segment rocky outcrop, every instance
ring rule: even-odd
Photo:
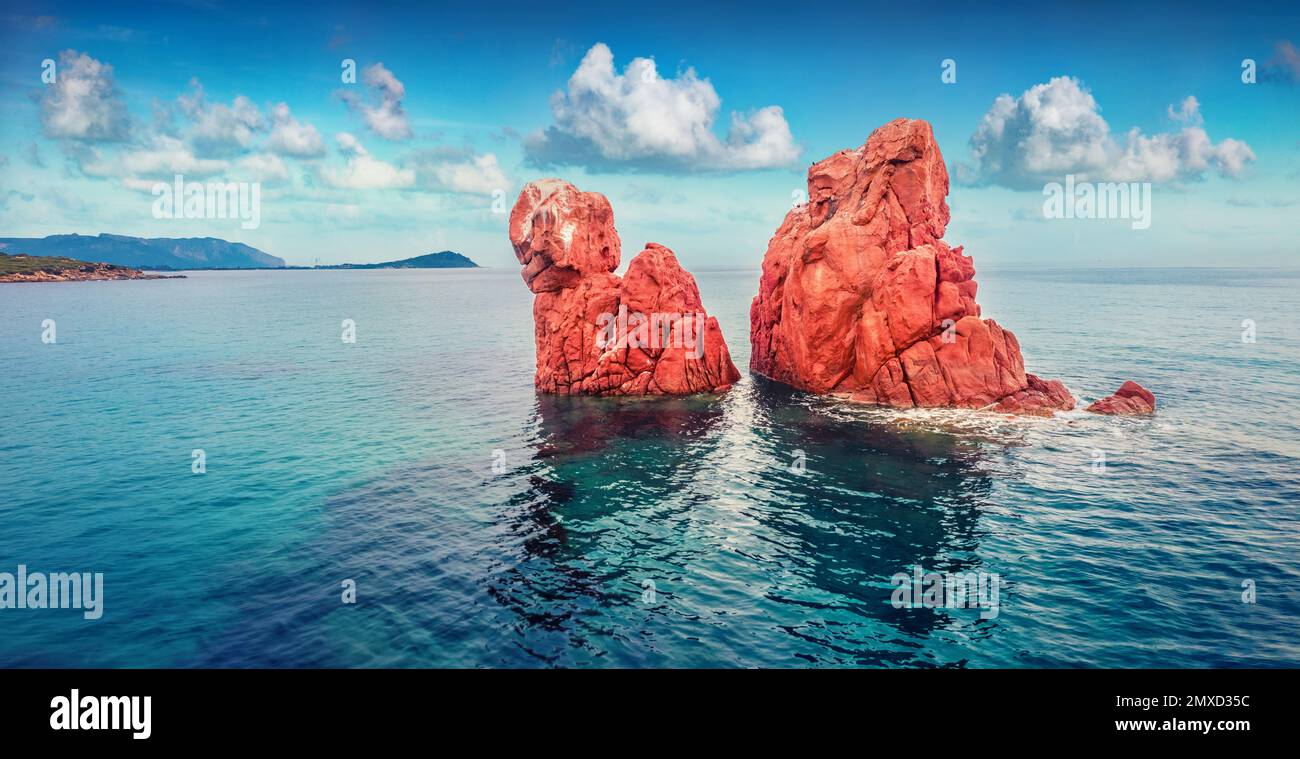
[[[81,261],[64,257],[29,256],[24,254],[8,255],[0,253],[0,283],[88,281],[102,280],[153,279],[185,278],[182,274],[168,276],[143,272],[139,270],[114,264]]]
[[[1003,398],[994,406],[993,410],[1008,413],[1050,416],[1057,410],[1072,410],[1076,404],[1076,400],[1060,380],[1044,380],[1032,374],[1026,374],[1027,385],[1025,389]]]
[[[1109,415],[1146,415],[1155,413],[1156,401],[1154,394],[1135,382],[1126,380],[1114,394],[1098,400],[1089,405],[1085,410],[1091,412]]]
[[[623,278],[614,274],[620,263],[620,242],[609,201],[598,193],[581,191],[560,179],[545,179],[525,185],[510,215],[509,233],[525,282],[533,293],[537,362],[535,385],[542,392],[560,394],[615,395],[676,395],[727,390],[739,377],[716,319],[706,314],[694,278],[680,266],[672,250],[652,242],[632,260]]]
[[[1076,401],[1059,381],[1045,381],[1026,373],[1016,336],[990,319],[981,319],[972,260],[942,240],[949,219],[947,171],[927,121],[898,119],[874,131],[862,148],[842,151],[812,166],[808,173],[808,202],[791,210],[768,245],[758,293],[751,306],[751,370],[774,380],[813,392],[841,394],[858,401],[891,406],[988,408],[1007,412],[1045,414],[1074,407]]]

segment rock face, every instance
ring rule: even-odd
[[[1085,411],[1110,415],[1140,415],[1153,414],[1156,406],[1155,395],[1134,381],[1125,381],[1114,394],[1098,400],[1087,407]]]
[[[727,390],[739,377],[716,320],[705,313],[694,278],[679,265],[672,250],[652,242],[632,260],[623,279],[612,273],[619,267],[621,246],[608,200],[598,193],[583,192],[561,179],[547,179],[529,183],[522,191],[510,215],[509,233],[527,285],[533,293],[537,359],[536,388],[545,393],[603,395],[676,395]]]
[[[980,318],[972,260],[941,240],[949,220],[947,171],[927,121],[898,119],[876,130],[861,149],[844,150],[812,166],[808,173],[808,204],[792,209],[768,245],[758,293],[751,306],[751,370],[774,380],[813,392],[843,394],[862,402],[901,407],[964,407],[1049,415],[1056,409],[1072,409],[1076,401],[1059,381],[1045,381],[1026,373],[1016,337],[992,320]]]

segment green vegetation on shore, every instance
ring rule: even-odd
[[[147,279],[184,278],[183,275],[167,276],[156,274],[148,274],[137,269],[120,265],[98,262],[91,262],[60,256],[34,256],[23,254],[0,254],[0,283]]]
[[[69,269],[82,269],[83,267],[117,269],[129,269],[111,264],[99,264],[65,257],[51,256],[30,256],[21,254],[11,255],[0,253],[0,275],[27,273],[43,270],[51,274],[57,274]]]

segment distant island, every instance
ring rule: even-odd
[[[242,243],[234,243],[216,238],[145,238],[111,234],[90,235],[63,234],[37,238],[0,238],[0,253],[24,253],[30,256],[63,257],[143,269],[170,270],[221,268],[284,268],[285,260]]]
[[[146,273],[140,270],[114,264],[83,261],[64,257],[32,256],[23,254],[9,255],[0,252],[0,283],[111,280],[138,279],[168,279],[185,278],[181,275],[170,276]]]
[[[477,264],[465,256],[452,251],[440,251],[397,261],[368,264],[353,264],[349,263],[334,265],[321,265],[314,268],[322,269],[406,269],[479,268]]]
[[[242,243],[235,243],[216,238],[145,238],[111,234],[88,235],[61,234],[38,238],[0,237],[0,254],[12,258],[25,257],[64,264],[51,263],[34,268],[52,267],[62,271],[85,266],[117,267],[105,271],[131,270],[158,271],[266,269],[295,270],[331,269],[424,269],[481,268],[465,255],[447,250],[390,262],[304,266],[288,266],[283,259]],[[142,278],[123,276],[87,278]]]

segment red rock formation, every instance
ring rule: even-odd
[[[992,408],[1007,412],[1051,414],[1053,409],[1073,409],[1075,400],[1059,381],[1044,381],[1025,373],[1017,339],[992,320],[980,318],[972,260],[941,240],[949,220],[947,171],[928,122],[898,119],[874,131],[862,148],[841,151],[809,168],[807,204],[791,210],[772,239],[764,260],[759,292],[751,306],[751,370],[770,378],[811,392],[845,394],[857,401],[893,406]]]
[[[1087,407],[1085,411],[1110,415],[1140,415],[1153,414],[1156,406],[1155,395],[1134,381],[1125,381],[1114,394],[1095,401]]]
[[[672,250],[652,242],[632,260],[623,279],[612,273],[620,264],[620,243],[609,202],[599,193],[583,192],[558,178],[531,182],[523,189],[510,215],[509,233],[527,285],[535,293],[534,310],[537,358],[536,387],[545,393],[605,395],[674,395],[727,390],[739,377],[716,320],[705,313],[694,278],[679,265]]]
[[[1051,416],[1055,410],[1072,410],[1075,406],[1076,400],[1059,380],[1044,380],[1032,374],[1026,374],[1027,388],[1001,399],[993,410],[1009,413],[1028,414],[1044,416]]]

